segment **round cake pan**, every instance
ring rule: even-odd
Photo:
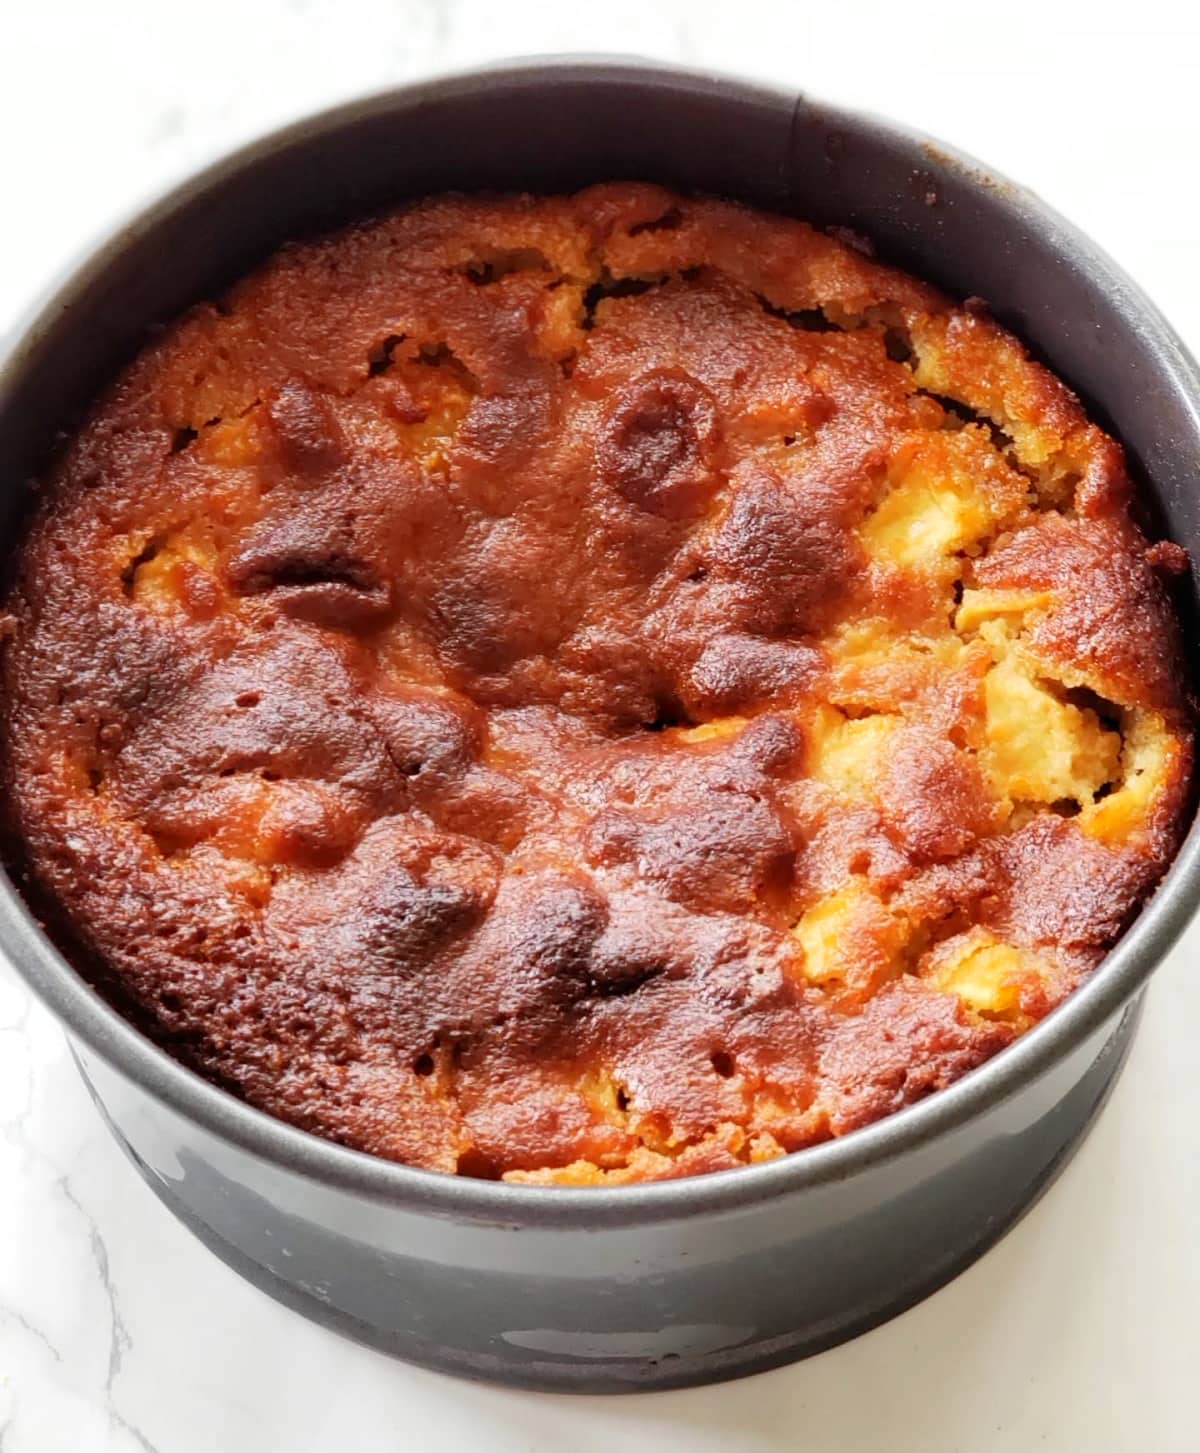
[[[743,1374],[815,1352],[889,1317],[942,1284],[992,1243],[1030,1205],[1083,1135],[1123,1063],[1141,989],[1194,910],[1200,881],[1200,840],[1194,827],[1166,881],[1091,980],[1021,1041],[944,1092],[845,1138],[770,1163],[693,1179],[599,1190],[538,1188],[440,1176],[369,1158],[272,1120],[183,1069],[117,1016],[52,945],[10,881],[0,883],[0,945],[65,1026],[84,1076],[109,1127],[158,1196],[222,1258],[279,1300],[362,1341],[433,1368],[533,1387],[594,1391],[665,1387]],[[151,327],[219,288],[283,241],[419,194],[450,189],[564,190],[603,179],[643,179],[741,199],[869,236],[880,254],[960,295],[977,295],[1063,376],[1128,447],[1153,523],[1200,557],[1200,384],[1195,367],[1159,313],[1113,263],[1036,198],[949,150],[891,124],[735,79],[626,61],[562,59],[518,63],[397,89],[293,125],[217,164],[118,230],[38,309],[0,363],[0,499],[7,539],[15,539],[29,480],[92,393],[130,356]],[[1184,601],[1188,650],[1196,647],[1195,611]]]

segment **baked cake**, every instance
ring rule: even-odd
[[[439,197],[278,253],[217,303],[197,307],[153,340],[94,408],[44,483],[8,600],[3,737],[8,818],[18,870],[51,929],[93,981],[175,1056],[255,1106],[334,1141],[418,1167],[526,1182],[593,1185],[676,1176],[762,1161],[853,1130],[951,1083],[1035,1024],[1091,973],[1163,873],[1179,840],[1191,767],[1191,724],[1176,622],[1162,578],[1187,565],[1182,550],[1138,531],[1121,449],[974,299],[963,305],[873,259],[862,240],[726,203],[621,183],[562,197]]]

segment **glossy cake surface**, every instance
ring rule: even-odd
[[[1129,519],[1130,486],[1120,449],[990,317],[871,259],[861,243],[734,205],[617,183],[560,198],[438,198],[279,253],[217,304],[198,307],[152,342],[99,402],[45,483],[6,609],[4,763],[10,832],[33,898],[79,963],[140,1025],[190,1065],[262,1109],[347,1145],[429,1169],[552,1183],[599,1184],[694,1173],[770,1158],[852,1130],[954,1081],[1044,1016],[1091,972],[1158,880],[1177,845],[1191,770],[1190,708],[1165,576],[1187,563],[1176,545],[1150,544]]]

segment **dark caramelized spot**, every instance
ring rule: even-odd
[[[242,595],[270,593],[284,613],[322,625],[361,627],[387,612],[392,594],[371,565],[357,554],[357,542],[352,527],[314,507],[271,518],[250,532],[243,546],[231,558],[226,570],[232,587]]]
[[[326,473],[336,467],[345,457],[345,442],[340,425],[330,402],[309,386],[297,380],[289,380],[267,403],[267,413],[287,465],[302,475]]]
[[[661,818],[648,818],[639,814],[610,811],[599,815],[589,837],[590,853],[599,864],[629,863],[672,898],[695,907],[737,912],[748,910],[780,881],[789,868],[794,849],[786,828],[772,808],[752,795],[722,791],[698,792],[681,803],[679,810]]]
[[[889,753],[883,790],[889,824],[906,854],[917,864],[958,857],[970,848],[993,825],[985,790],[973,756],[931,732],[913,728],[899,734]]]
[[[686,696],[700,715],[720,715],[732,713],[745,704],[781,693],[803,693],[820,667],[820,656],[813,648],[800,643],[766,640],[745,634],[732,632],[715,637],[704,646],[689,673]]]
[[[478,730],[469,707],[438,695],[412,693],[404,696],[378,697],[372,704],[372,713],[389,756],[412,790],[420,792],[439,792],[463,776],[478,753]]]
[[[420,881],[399,865],[376,880],[362,902],[358,936],[371,951],[373,960],[395,974],[418,972],[434,954],[478,924],[489,906],[490,894],[476,882]]]
[[[631,503],[643,510],[673,518],[687,517],[698,512],[712,483],[709,474],[717,433],[717,415],[713,399],[706,389],[679,369],[659,369],[640,376],[620,391],[601,427],[596,446],[597,460],[602,476]]]
[[[852,542],[840,514],[840,501],[816,483],[801,491],[786,480],[763,472],[744,479],[707,550],[710,580],[727,603],[731,622],[752,633],[765,635],[802,634],[812,630],[844,589],[855,564]]]

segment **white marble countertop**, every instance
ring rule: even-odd
[[[870,1450],[1178,1450],[1200,1447],[1194,1392],[1200,1295],[1200,1055],[1200,929],[1193,929],[1157,977],[1129,1069],[1093,1136],[1037,1209],[965,1276],[892,1324],[812,1361],[731,1385],[637,1398],[571,1400],[451,1382],[354,1346],[278,1307],[215,1260],[152,1197],[104,1131],[72,1068],[60,1032],[0,961],[0,1451],[11,1453],[139,1449],[175,1453],[438,1447],[493,1453],[608,1450]],[[50,276],[117,213],[217,152],[299,112],[393,81],[513,53],[623,50],[757,74],[902,118],[979,155],[1040,191],[1113,252],[1200,350],[1200,194],[1195,183],[1200,87],[1200,16],[1174,4],[960,6],[948,21],[905,5],[613,0],[602,6],[459,0],[210,0],[201,8],[145,0],[44,0],[4,8],[0,55],[0,146],[6,197],[0,248],[0,332]]]

